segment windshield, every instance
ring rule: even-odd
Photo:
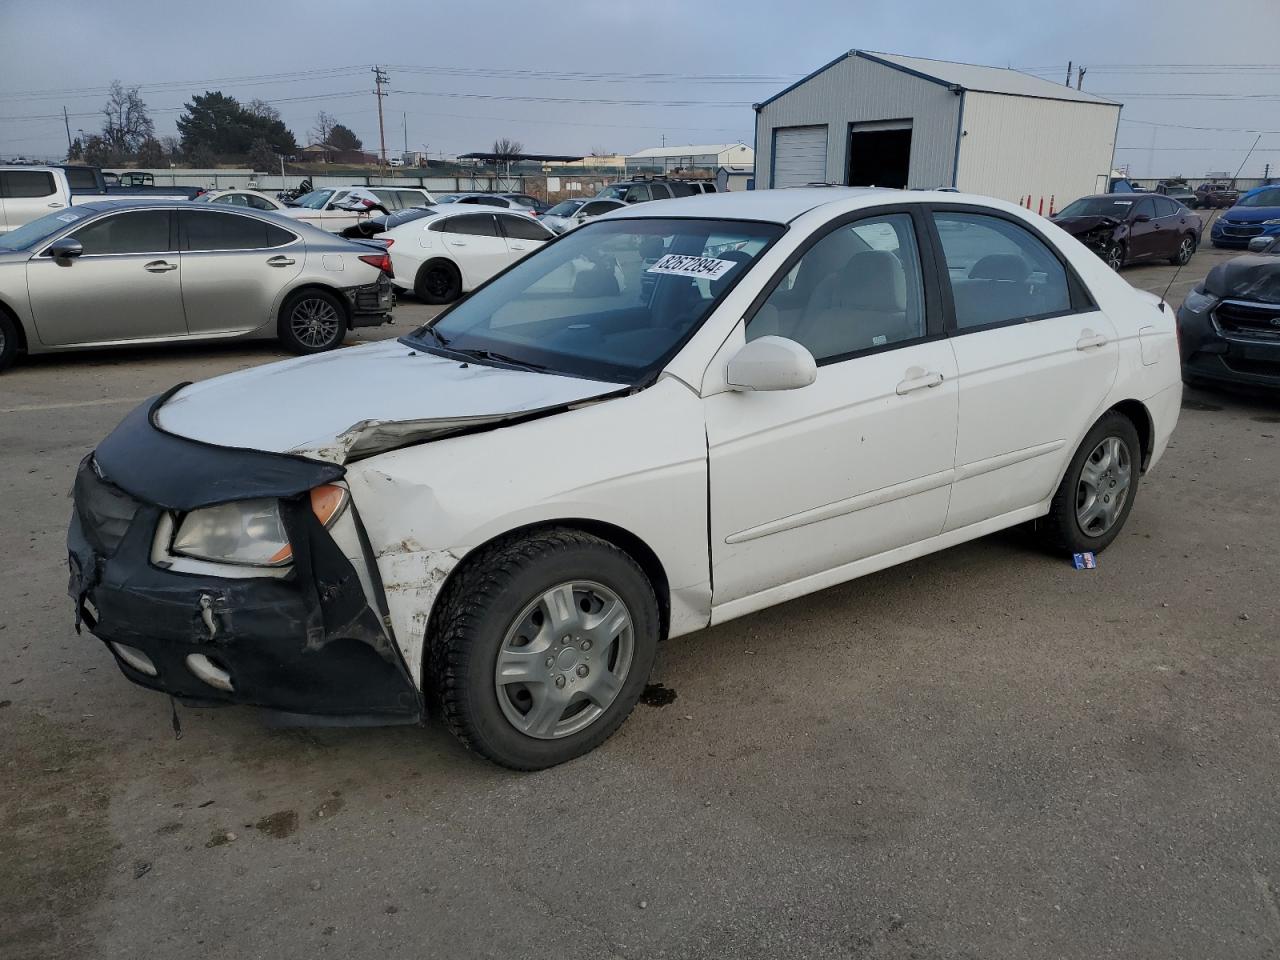
[[[82,214],[72,211],[66,211],[46,215],[23,225],[7,233],[0,234],[0,250],[23,250],[34,246],[46,238],[83,218]]]
[[[585,200],[571,200],[567,201],[563,201],[550,208],[547,212],[546,216],[563,217],[568,217],[573,215],[583,204]]]
[[[623,200],[627,189],[626,185],[615,184],[605,188],[597,195],[597,199],[602,199]]]
[[[310,209],[323,209],[326,204],[334,194],[334,190],[317,190],[303,195],[292,202],[292,206]]]
[[[1261,190],[1239,200],[1237,205],[1243,207],[1280,207],[1280,187]]]
[[[625,219],[592,222],[524,259],[431,323],[405,338],[406,343],[432,353],[457,354],[611,382],[634,383],[669,359],[756,259],[785,230],[781,225],[704,219]]]
[[[1132,199],[1119,199],[1111,197],[1088,197],[1074,201],[1057,214],[1058,219],[1075,217],[1098,216],[1110,217],[1119,220],[1126,220],[1136,201]]]

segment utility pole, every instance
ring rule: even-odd
[[[371,69],[375,76],[375,93],[378,103],[379,128],[380,134],[381,162],[385,168],[387,162],[387,158],[383,108],[383,98],[388,95],[383,90],[383,85],[389,83],[389,78],[380,66],[375,66]]]
[[[404,157],[407,161],[408,153],[407,120],[407,112],[402,113],[404,140]]]
[[[65,104],[63,108],[64,116],[64,123],[66,130],[68,145],[68,153],[69,155],[72,148],[72,140],[69,125],[69,118]]]
[[[1073,71],[1073,62],[1069,61],[1067,68],[1065,86],[1070,87],[1071,85],[1071,79]]]
[[[1087,71],[1087,67],[1081,66],[1077,68],[1076,90],[1080,90],[1082,85],[1083,78]]]

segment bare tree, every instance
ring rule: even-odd
[[[103,108],[105,119],[102,136],[109,152],[121,160],[135,154],[143,142],[154,137],[154,125],[140,96],[138,87],[125,88],[117,79],[111,83],[109,99]]]
[[[506,187],[510,190],[510,169],[512,162],[519,160],[522,155],[524,147],[522,143],[508,138],[500,138],[494,141],[492,152],[495,159],[495,166],[504,165],[508,182]]]
[[[316,116],[315,123],[309,134],[313,144],[328,145],[333,129],[337,124],[336,118],[326,112],[322,111]]]
[[[263,100],[255,98],[247,102],[244,106],[245,111],[252,115],[261,119],[272,120],[281,120],[281,116],[279,110]]]

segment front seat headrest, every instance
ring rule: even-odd
[[[1031,273],[1030,265],[1018,254],[990,254],[979,259],[970,270],[968,275],[970,279],[976,279],[1024,282]]]

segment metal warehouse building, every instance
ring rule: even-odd
[[[1121,105],[1014,70],[851,50],[756,107],[756,184],[758,188],[795,186],[815,182],[919,188],[949,187],[1017,202],[1023,197],[1044,198],[1046,213],[1051,196],[1060,206],[1082,195],[1105,191],[1112,163]]]

